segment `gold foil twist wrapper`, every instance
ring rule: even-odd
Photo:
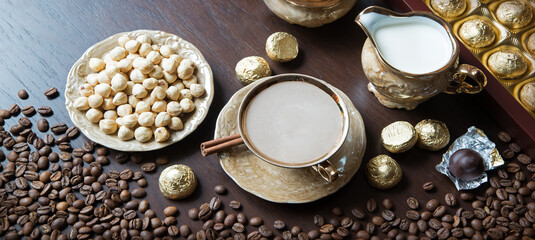
[[[496,15],[498,20],[503,24],[508,27],[513,29],[520,28],[527,26],[531,21],[533,17],[533,13],[530,7],[520,1],[515,0],[511,1],[507,1],[500,4],[496,11]]]
[[[380,189],[389,189],[393,187],[398,184],[401,180],[403,175],[402,170],[400,166],[394,159],[389,156],[385,155],[380,155],[373,158],[367,163],[366,168],[366,175],[369,182],[373,187]]]
[[[443,153],[442,162],[436,166],[437,171],[438,171],[449,177],[455,185],[458,190],[463,190],[474,189],[478,187],[489,180],[485,171],[479,178],[468,181],[458,178],[451,173],[449,169],[449,165],[450,157],[457,151],[461,149],[470,149],[477,152],[483,159],[484,171],[492,170],[499,166],[503,165],[504,161],[496,148],[496,144],[489,140],[482,130],[481,130],[473,126],[468,129],[468,132],[456,139],[451,145],[444,155]]]
[[[235,71],[239,80],[246,85],[251,83],[258,79],[265,77],[270,76],[272,72],[268,62],[264,58],[256,56],[250,56],[244,58],[238,62],[235,68]]]
[[[445,147],[449,143],[450,139],[450,134],[446,124],[441,121],[429,119],[426,119],[419,122],[415,127],[415,129],[418,135],[418,140],[417,144],[420,148],[432,151],[437,151]]]
[[[515,50],[505,49],[494,53],[489,57],[488,61],[488,65],[491,71],[497,75],[502,78],[510,79],[517,78],[524,74],[527,70],[528,66],[523,54]]]
[[[383,129],[381,133],[381,137],[383,145],[389,152],[396,153],[401,153],[407,151],[415,145],[417,141],[417,135],[415,130],[413,126],[409,123],[405,121],[398,121],[388,125]]]
[[[197,180],[195,175],[192,169],[186,165],[180,164],[176,164],[168,167],[161,172],[159,179],[159,186],[160,190],[165,197],[169,199],[180,199],[185,198],[191,195],[194,191],[197,185]]]
[[[298,43],[296,38],[292,35],[288,33],[284,32],[278,32],[271,34],[268,38],[266,42],[266,52],[269,57],[274,61],[279,62],[287,62],[292,60],[296,58],[298,54]]]
[[[431,0],[430,2],[433,9],[441,16],[450,18],[457,17],[464,13],[465,9],[466,9],[467,5],[465,0]]]
[[[464,22],[459,30],[459,35],[463,41],[472,47],[477,48],[481,48],[486,47],[492,44],[496,37],[496,33],[492,24],[480,18],[476,18]]]
[[[525,106],[530,110],[535,112],[535,82],[529,82],[523,86],[520,92],[520,99]]]

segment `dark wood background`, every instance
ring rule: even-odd
[[[264,49],[266,39],[272,32],[283,31],[293,34],[299,40],[300,50],[298,58],[289,63],[281,64],[269,60],[274,74],[294,72],[311,75],[327,81],[347,94],[364,118],[368,143],[363,163],[377,155],[387,153],[380,143],[380,131],[391,122],[403,120],[416,124],[419,120],[430,118],[444,121],[449,128],[453,140],[466,132],[467,128],[474,125],[484,130],[491,139],[497,141],[496,134],[502,129],[475,101],[476,96],[440,94],[412,111],[386,109],[382,106],[366,88],[368,82],[363,73],[360,59],[362,46],[366,36],[353,20],[363,8],[372,5],[388,6],[383,1],[359,0],[354,8],[340,20],[319,28],[311,29],[290,24],[277,17],[260,1],[214,1],[91,1],[78,0],[74,1],[8,1],[0,5],[0,108],[6,108],[15,102],[21,106],[32,105],[36,106],[51,105],[56,113],[49,119],[51,123],[65,122],[72,126],[65,109],[63,93],[68,72],[72,65],[89,46],[116,33],[140,29],[156,29],[176,34],[197,46],[210,64],[214,74],[215,96],[208,116],[196,131],[180,142],[162,150],[144,154],[146,160],[159,155],[167,155],[171,160],[168,165],[180,163],[191,166],[199,178],[199,185],[194,195],[184,200],[172,201],[165,199],[159,192],[157,183],[159,174],[165,167],[160,165],[157,172],[147,175],[149,193],[147,197],[152,207],[161,218],[163,208],[169,205],[176,205],[180,209],[179,224],[188,223],[195,229],[199,228],[200,222],[191,222],[187,217],[187,210],[209,200],[214,194],[212,188],[222,182],[230,192],[221,198],[227,205],[230,200],[242,201],[243,211],[248,217],[261,216],[270,227],[275,219],[283,219],[289,226],[298,225],[307,231],[313,228],[312,216],[319,213],[329,217],[332,206],[341,206],[347,213],[355,206],[363,207],[369,198],[374,197],[379,203],[384,197],[395,200],[397,213],[403,215],[407,209],[405,199],[410,196],[416,196],[422,203],[431,198],[443,199],[446,192],[457,192],[449,179],[437,172],[434,167],[440,162],[443,151],[429,152],[415,148],[403,154],[391,154],[400,164],[404,173],[403,181],[393,189],[386,191],[377,190],[368,185],[362,167],[349,184],[333,195],[312,203],[295,205],[270,203],[240,189],[224,172],[215,156],[203,158],[199,151],[199,143],[213,138],[215,122],[219,112],[233,94],[242,87],[234,72],[235,63],[247,56],[256,55],[268,59]],[[43,90],[51,86],[57,87],[61,91],[61,96],[49,102],[43,95]],[[130,162],[123,165],[113,162],[106,169],[129,169],[140,170],[140,165]],[[420,186],[426,181],[433,181],[438,187],[435,193],[425,193]],[[17,90],[25,88],[30,94],[29,100],[19,100],[16,95]],[[81,137],[73,143],[79,147],[85,139]],[[234,212],[226,205],[225,210]]]

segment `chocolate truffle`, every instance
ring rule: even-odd
[[[235,71],[239,80],[246,85],[251,83],[258,79],[265,77],[270,76],[272,72],[268,62],[264,58],[256,56],[250,56],[245,58],[244,58],[238,62],[235,68]]]
[[[493,27],[489,22],[484,20],[480,18],[476,18],[467,21],[463,23],[459,30],[459,35],[463,41],[472,47],[477,48],[487,47],[493,43],[496,37],[496,34]]]
[[[519,96],[522,103],[523,103],[525,107],[534,112],[535,112],[535,82],[529,82],[523,86],[520,92],[520,96]]]
[[[298,43],[296,38],[292,35],[288,33],[284,32],[278,32],[271,34],[268,38],[266,42],[266,52],[269,57],[274,61],[279,62],[287,62],[292,60],[296,58],[298,54]]]
[[[527,26],[531,22],[533,15],[532,11],[528,5],[520,1],[514,0],[512,1],[507,1],[500,4],[496,11],[496,17],[501,23],[507,27],[515,29],[520,28]]]
[[[415,127],[418,136],[418,140],[417,144],[420,148],[432,151],[437,151],[445,147],[449,143],[450,137],[449,131],[445,123],[441,121],[429,119],[425,119],[418,123]]]
[[[449,162],[449,169],[452,174],[458,178],[464,180],[469,181],[477,178],[481,176],[484,171],[483,159],[480,154],[473,150],[469,149],[460,149],[451,155]]]
[[[519,77],[524,74],[527,70],[527,63],[523,56],[519,51],[506,49],[494,53],[489,57],[488,61],[488,65],[492,72],[498,76],[504,78],[511,79]]]
[[[465,0],[431,0],[430,4],[433,9],[440,15],[444,17],[448,17],[451,18],[460,16],[465,10],[467,5]]]

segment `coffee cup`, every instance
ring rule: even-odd
[[[250,151],[263,160],[271,164],[286,168],[302,168],[311,167],[315,170],[327,181],[331,182],[336,180],[339,174],[328,159],[339,150],[347,137],[349,126],[349,116],[345,103],[335,90],[325,84],[322,80],[302,74],[282,74],[267,78],[250,90],[243,99],[238,112],[238,128],[241,138]]]

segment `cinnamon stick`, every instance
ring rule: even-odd
[[[201,152],[203,156],[211,155],[211,154],[219,152],[235,146],[243,144],[243,139],[240,137],[228,140],[231,136],[227,137],[226,136],[227,141],[217,141],[221,144],[215,145],[210,146],[212,147],[205,148],[203,149],[201,143]],[[220,139],[215,139],[218,140]],[[214,141],[216,140],[211,140]]]
[[[228,141],[236,139],[241,137],[240,133],[236,134],[220,138],[204,142],[200,144],[201,151],[205,149]]]

